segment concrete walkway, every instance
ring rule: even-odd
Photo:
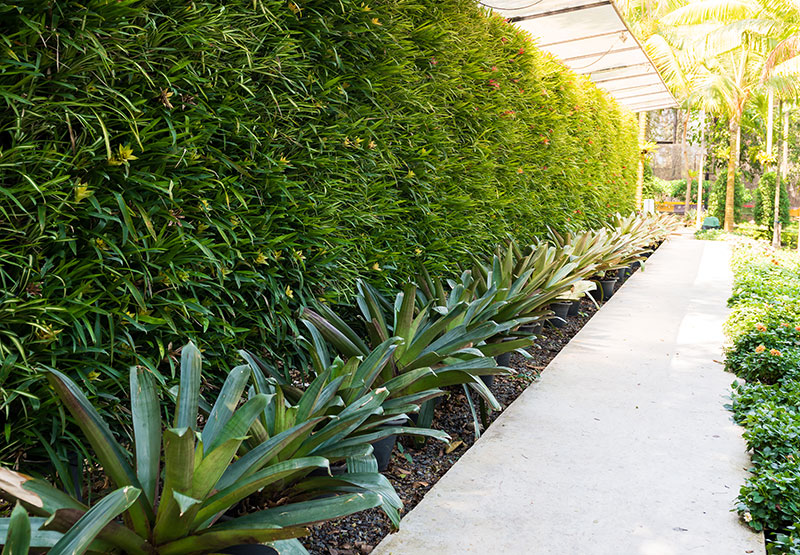
[[[747,529],[731,510],[750,463],[740,431],[723,407],[733,378],[720,363],[726,300],[730,293],[729,246],[722,242],[695,241],[689,236],[676,236],[662,246],[648,261],[646,271],[637,272],[550,364],[540,380],[525,391],[402,521],[400,532],[386,538],[372,553],[379,555],[506,554],[585,555],[764,554],[763,538]]]

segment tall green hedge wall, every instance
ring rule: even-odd
[[[585,79],[574,75],[501,18],[488,16],[471,0],[234,0],[230,1],[30,0],[13,5],[0,3],[0,92],[4,105],[0,115],[0,411],[5,417],[0,457],[32,441],[29,417],[37,415],[39,429],[55,437],[60,423],[44,418],[55,408],[38,369],[56,366],[111,402],[124,390],[124,372],[130,363],[147,364],[168,383],[174,375],[174,349],[190,337],[199,343],[214,364],[231,360],[239,347],[266,349],[279,359],[290,347],[295,309],[315,298],[336,302],[344,299],[358,276],[387,286],[414,274],[422,265],[441,273],[510,235],[526,242],[546,227],[595,226],[613,213],[632,209],[637,147],[634,119]]]

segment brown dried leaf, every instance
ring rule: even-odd
[[[17,500],[35,507],[41,508],[45,505],[39,496],[23,487],[24,483],[31,479],[31,477],[8,469],[0,467],[0,490],[8,494]]]
[[[450,454],[464,444],[462,440],[458,440],[453,442],[452,442],[445,447],[445,453]]]

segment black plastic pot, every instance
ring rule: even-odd
[[[613,295],[614,291],[617,281],[616,279],[610,280],[603,279],[598,282],[598,286],[595,290],[591,291],[592,296],[599,302],[606,301]]]
[[[579,312],[581,301],[579,300],[572,300],[567,315],[570,316],[575,316],[579,314]]]
[[[634,262],[629,266],[630,274],[631,274],[639,269],[641,265],[641,262],[637,261],[635,262]]]
[[[279,555],[278,551],[273,548],[272,547],[260,544],[242,544],[238,545],[234,545],[218,551],[220,553],[231,555]]]
[[[335,476],[345,474],[347,471],[347,467],[345,463],[341,463],[330,466],[330,474],[327,468],[318,468],[314,470],[309,473],[309,477],[325,477],[330,475]]]
[[[619,268],[617,272],[617,277],[618,285],[621,285],[626,281],[630,274],[629,275],[629,270],[626,266],[625,268]]]
[[[550,309],[556,314],[548,320],[549,324],[557,328],[563,328],[566,324],[566,320],[571,304],[570,302],[555,302],[550,305]]]
[[[498,366],[508,366],[510,362],[512,352],[507,352],[502,354],[495,357]],[[495,376],[492,375],[488,376],[481,376],[482,379],[487,378],[492,378]]]
[[[372,443],[373,449],[373,454],[377,462],[379,472],[383,472],[387,470],[391,457],[391,455],[397,440],[396,435],[391,435]],[[391,427],[403,425],[407,422],[407,417],[403,416],[392,420],[380,427]]]

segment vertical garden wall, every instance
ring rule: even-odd
[[[124,369],[132,363],[147,365],[166,384],[174,379],[175,348],[191,337],[220,363],[241,347],[265,350],[278,360],[291,351],[292,313],[310,300],[343,301],[358,276],[379,284],[396,283],[423,268],[444,274],[508,236],[527,242],[547,227],[594,227],[615,212],[632,209],[637,150],[635,120],[585,79],[572,74],[504,20],[488,16],[470,0],[270,0],[218,2],[88,0],[82,3],[32,0],[16,6],[0,5],[0,96],[0,381],[1,459],[36,441],[28,417],[56,410],[39,370],[54,366],[112,402],[124,389]],[[56,435],[59,421],[40,433]]]

